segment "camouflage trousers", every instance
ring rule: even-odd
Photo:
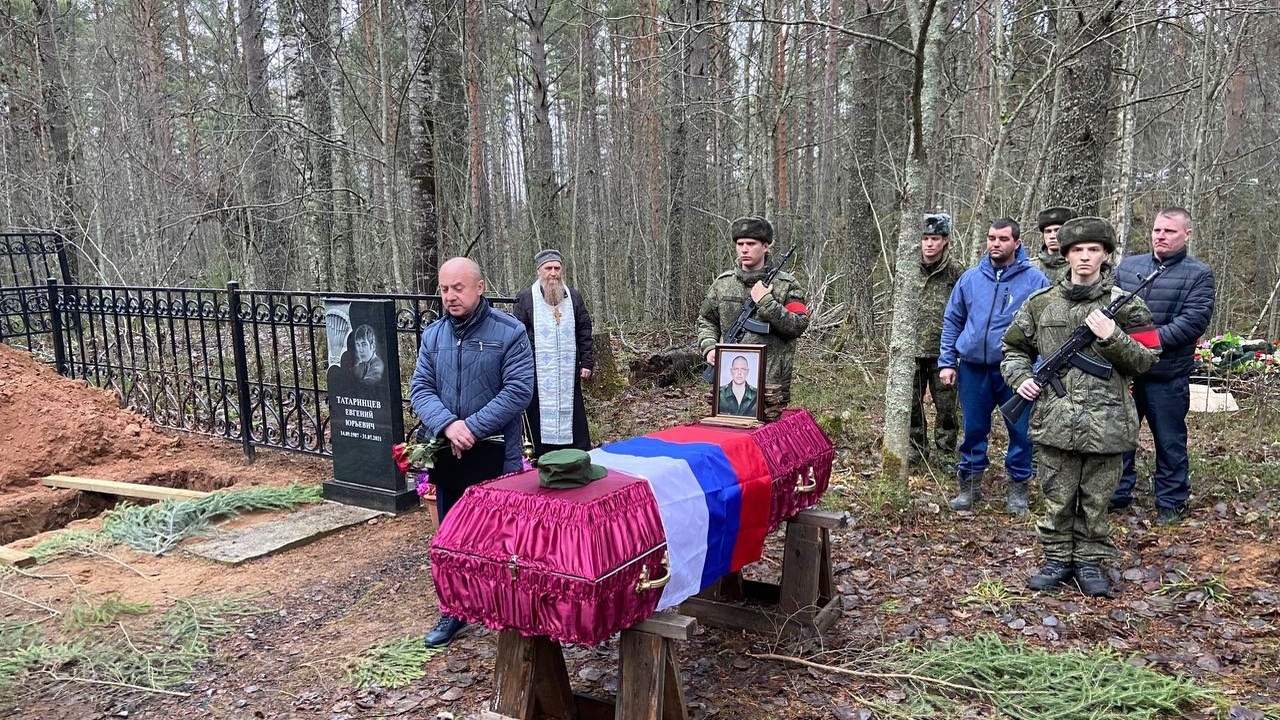
[[[1123,465],[1123,454],[1093,454],[1068,451],[1038,443],[1035,447],[1042,496],[1045,504],[1045,512],[1037,524],[1037,532],[1046,560],[1082,563],[1102,563],[1117,557],[1118,553],[1110,538],[1110,527],[1107,512],[1108,504],[1119,480]]]
[[[945,386],[940,382],[937,358],[916,358],[916,367],[913,380],[910,437],[913,447],[922,452],[928,448],[928,428],[923,399],[927,387],[934,406],[937,426],[934,433],[936,448],[952,455],[956,452],[959,420],[956,385]]]

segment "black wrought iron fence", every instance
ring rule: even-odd
[[[45,284],[47,278],[58,278],[65,282],[70,281],[69,268],[62,236],[51,233],[0,232],[0,341],[47,357],[52,350],[52,327]]]
[[[60,373],[115,392],[122,404],[147,415],[157,426],[223,437],[241,442],[248,457],[257,445],[317,455],[330,455],[325,364],[324,299],[390,299],[396,303],[396,325],[405,383],[412,370],[422,328],[439,316],[439,296],[402,294],[362,294],[242,290],[234,281],[222,289],[150,288],[115,286],[64,285],[52,280],[25,306],[30,312],[23,322],[30,326],[49,325],[55,365]],[[492,298],[495,305],[510,306],[512,298]]]

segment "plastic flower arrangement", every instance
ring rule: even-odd
[[[1241,376],[1272,375],[1280,372],[1280,341],[1270,341],[1263,339],[1251,339],[1229,332],[1197,344],[1195,359],[1201,373],[1217,376]]]

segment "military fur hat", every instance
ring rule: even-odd
[[[1070,219],[1060,229],[1057,237],[1061,254],[1065,255],[1070,247],[1081,242],[1096,242],[1102,244],[1108,253],[1113,253],[1116,248],[1116,237],[1113,227],[1105,218],[1087,216]]]
[[[756,216],[745,216],[734,220],[731,226],[731,239],[736,240],[740,238],[751,238],[760,240],[767,244],[772,244],[774,237],[773,229],[769,221],[762,217]]]
[[[1076,213],[1072,208],[1061,206],[1047,208],[1039,212],[1037,218],[1037,223],[1038,229],[1042,232],[1048,227],[1054,225],[1063,225],[1068,221],[1076,217]]]
[[[922,235],[936,235],[949,236],[951,232],[952,219],[950,215],[945,213],[934,213],[924,215]]]

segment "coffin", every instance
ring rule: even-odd
[[[665,569],[666,544],[653,495],[646,481],[611,470],[609,475],[582,488],[555,490],[540,488],[537,471],[519,473],[468,489],[443,521],[431,544],[432,573],[442,612],[497,629],[515,629],[526,635],[544,635],[562,642],[593,645],[653,614],[659,602]]]
[[[829,483],[834,448],[806,410],[791,410],[765,427],[746,429],[690,424],[610,444],[592,451],[592,461],[609,469],[609,475],[580,489],[541,490],[536,471],[516,474],[468,489],[441,525],[431,545],[432,570],[442,611],[496,629],[510,629],[572,643],[593,645],[663,609],[673,607],[761,557],[766,536],[795,513],[818,504]]]

